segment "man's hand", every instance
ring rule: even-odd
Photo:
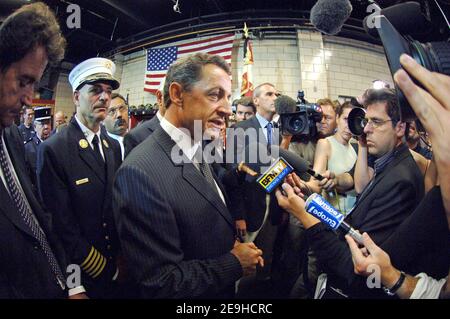
[[[288,150],[293,136],[291,135],[286,134],[282,134],[282,140],[280,144],[280,148]]]
[[[367,148],[367,145],[366,134],[364,133],[359,136],[357,136],[357,140],[360,147]]]
[[[80,294],[76,294],[68,297],[68,299],[72,300],[89,299],[89,297],[84,293],[78,293]]]
[[[240,239],[245,240],[247,233],[246,221],[243,219],[239,220],[236,220],[235,223],[237,234]]]
[[[283,183],[282,187],[284,195],[280,189],[277,189],[275,194],[277,198],[278,203],[282,208],[290,213],[300,220],[304,227],[307,229],[320,222],[320,221],[313,216],[307,213],[305,209],[305,202],[302,197],[303,195],[300,190],[297,186],[293,187],[287,183]],[[298,177],[294,177],[297,175],[292,175],[292,177],[287,177],[287,181],[291,178],[295,181]]]
[[[443,199],[443,203],[447,213],[447,218],[450,228],[450,144],[448,140],[450,133],[450,77],[445,75],[429,71],[421,66],[406,54],[401,54],[400,61],[405,70],[425,87],[427,91],[415,84],[404,70],[397,71],[394,76],[394,80],[402,91],[421,122],[428,133],[433,145],[433,156],[435,160],[441,186],[441,191]]]
[[[264,261],[262,257],[262,250],[258,249],[254,243],[240,243],[236,242],[233,249],[232,248],[231,253],[237,257],[241,265],[243,270],[243,276],[248,276],[254,274],[256,271],[256,265],[258,264],[262,267],[264,267]]]
[[[351,251],[354,268],[354,272],[359,275],[369,276],[372,273],[368,271],[369,266],[376,265],[380,267],[382,277],[386,280],[396,282],[400,274],[401,273],[392,266],[389,255],[374,243],[367,233],[363,233],[363,238],[364,248],[359,248],[357,244],[351,236],[347,235],[345,236]]]
[[[324,190],[328,192],[330,192],[334,190],[337,185],[337,179],[334,173],[330,171],[325,171],[325,172],[321,174],[324,178],[320,181],[319,182],[319,186]]]

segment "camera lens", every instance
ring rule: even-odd
[[[423,44],[417,41],[411,41],[411,54],[414,59],[420,64],[426,68],[431,71],[445,74],[450,76],[450,44],[446,42],[432,42]]]
[[[377,30],[382,41],[391,73],[393,74],[402,67],[399,61],[400,54],[406,53],[411,56],[421,65],[427,69],[434,72],[438,72],[446,75],[450,75],[450,43],[446,42],[433,42],[424,44],[414,40],[405,39],[392,25],[384,16],[380,16],[380,26]],[[400,108],[401,121],[411,121],[416,119],[416,115],[401,91],[397,87],[397,96]],[[421,85],[413,79],[416,84]]]
[[[289,121],[289,130],[291,133],[292,134],[298,134],[304,130],[305,129],[305,125],[304,120],[300,117],[294,116],[296,117],[292,117]]]

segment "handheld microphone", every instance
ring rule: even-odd
[[[337,210],[327,201],[323,197],[316,193],[315,193],[308,197],[305,205],[306,211],[320,220],[324,223],[330,228],[334,230],[341,229],[347,234],[348,234],[360,244],[363,245],[363,239],[361,234],[356,230],[352,228],[349,224],[344,221],[345,216]]]
[[[312,8],[310,14],[310,18],[311,22],[315,28],[325,34],[334,35],[340,32],[346,20],[349,18],[353,8],[349,0],[318,0],[316,4]]]
[[[259,142],[258,144],[248,145],[245,150],[245,154],[258,154],[256,163],[242,162],[238,165],[238,171],[245,173],[250,176],[254,177],[258,176],[257,181],[267,192],[271,192],[282,183],[285,176],[294,171],[298,174],[307,173],[320,181],[324,179],[323,176],[311,169],[309,162],[301,157],[290,151],[284,149],[272,144],[270,156],[267,152],[267,146]],[[331,198],[335,195],[331,192],[328,194]],[[263,167],[266,168],[262,173],[261,170]],[[278,154],[279,157],[275,158]]]

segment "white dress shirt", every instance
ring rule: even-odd
[[[124,137],[119,135],[113,134],[109,132],[107,132],[110,137],[118,141],[121,149],[121,156],[122,162],[124,159],[124,151],[125,153],[124,146]]]
[[[97,135],[99,143],[99,148],[102,158],[105,159],[105,158],[102,145],[103,144],[101,138],[101,127],[99,127],[99,129],[97,133],[95,133],[84,125],[78,118],[75,114],[75,118],[83,133],[86,139],[90,145],[93,150],[94,150],[94,146],[92,142],[95,135]]]

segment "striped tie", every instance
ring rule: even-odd
[[[0,165],[3,172],[10,195],[21,216],[25,223],[30,229],[32,233],[39,243],[42,248],[54,274],[57,282],[62,287],[60,288],[65,289],[65,280],[63,274],[51,249],[47,240],[46,236],[40,227],[28,204],[22,191],[19,190],[18,181],[16,181],[8,164],[3,144],[3,141],[0,133]]]

